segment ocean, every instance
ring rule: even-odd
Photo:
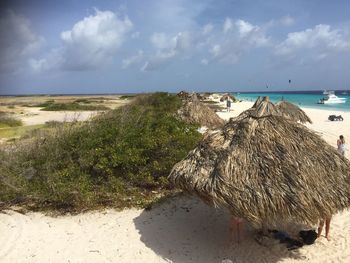
[[[285,100],[295,104],[301,107],[315,108],[320,109],[324,109],[338,111],[343,111],[350,112],[350,90],[341,90],[335,91],[335,95],[343,98],[347,98],[346,103],[338,104],[316,104],[321,99],[327,95],[323,95],[323,91],[295,91],[273,92],[239,92],[241,93],[233,92],[232,93],[235,97],[240,100],[250,101],[254,101],[260,96],[269,96],[271,101],[275,103],[279,101],[283,98]]]

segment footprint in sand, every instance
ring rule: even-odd
[[[0,234],[1,232],[0,239],[0,261],[14,249],[16,245],[16,241],[17,241],[22,237],[24,223],[22,215],[19,214],[11,211],[7,211],[9,212],[1,213],[0,216]]]

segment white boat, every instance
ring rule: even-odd
[[[329,91],[327,96],[321,99],[320,99],[318,103],[321,104],[337,104],[344,103],[346,102],[346,98],[342,98],[338,97],[334,94],[334,92]]]

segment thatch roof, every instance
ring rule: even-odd
[[[189,93],[185,91],[181,91],[176,95],[179,97],[183,100],[185,100],[193,98],[195,94],[196,99],[202,100],[203,99],[204,99],[203,95],[202,95],[199,93],[193,93],[195,92]]]
[[[233,215],[244,218],[257,227],[264,225],[274,227],[280,223],[292,220],[300,223],[315,224],[321,218],[350,206],[350,162],[339,154],[335,149],[324,141],[321,137],[304,126],[276,114],[277,108],[265,98],[253,109],[247,111],[242,119],[232,120],[220,130],[207,134],[197,147],[183,160],[174,166],[169,178],[174,183],[189,192],[196,194],[208,203],[228,208]]]
[[[233,95],[227,94],[223,95],[220,99],[221,103],[222,102],[229,99],[234,102],[236,101],[236,99]]]
[[[218,128],[223,126],[225,122],[216,114],[214,110],[213,110],[203,103],[199,101],[196,94],[193,94],[187,98],[183,100],[183,105],[178,111],[178,117],[183,120],[189,123],[194,124],[200,124],[201,126],[205,126],[212,129]]]
[[[300,121],[301,123],[305,123],[307,122],[312,123],[311,119],[307,116],[305,112],[297,106],[287,101],[281,101],[277,103],[276,106],[281,114],[285,117],[295,121]]]
[[[179,91],[181,92],[177,93],[177,96],[181,98],[182,99],[188,99],[190,97],[190,93],[189,93],[185,91]]]
[[[261,102],[262,102],[264,97],[260,96],[259,96],[253,105],[252,108],[256,108],[257,105],[261,104]]]

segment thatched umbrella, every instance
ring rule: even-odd
[[[252,108],[256,108],[258,104],[259,105],[260,105],[264,98],[264,97],[259,96],[253,105]]]
[[[276,106],[281,114],[285,117],[295,121],[300,121],[301,123],[305,123],[307,122],[312,123],[311,119],[307,116],[305,112],[297,106],[287,101],[281,101],[277,103]]]
[[[188,99],[190,97],[190,93],[189,93],[185,91],[179,91],[181,92],[177,93],[177,96],[181,98],[182,99]]]
[[[245,117],[228,123],[220,130],[207,134],[199,145],[183,160],[175,165],[169,177],[172,182],[189,192],[194,193],[210,204],[227,207],[233,215],[243,218],[257,227],[265,226],[270,227],[281,226],[281,222],[295,222],[311,224],[316,224],[319,219],[350,206],[350,162],[339,154],[335,149],[324,141],[321,137],[304,126],[285,118],[279,114],[275,106],[266,98],[252,110],[248,110]]]
[[[194,124],[200,124],[201,126],[205,126],[212,129],[218,128],[223,126],[225,122],[216,114],[214,110],[213,110],[203,103],[199,101],[196,94],[192,94],[192,95],[183,100],[183,106],[179,109],[177,114],[179,118],[189,123]]]
[[[236,98],[233,96],[229,94],[227,94],[223,95],[220,99],[220,102],[222,102],[229,99],[234,102],[236,101]]]

